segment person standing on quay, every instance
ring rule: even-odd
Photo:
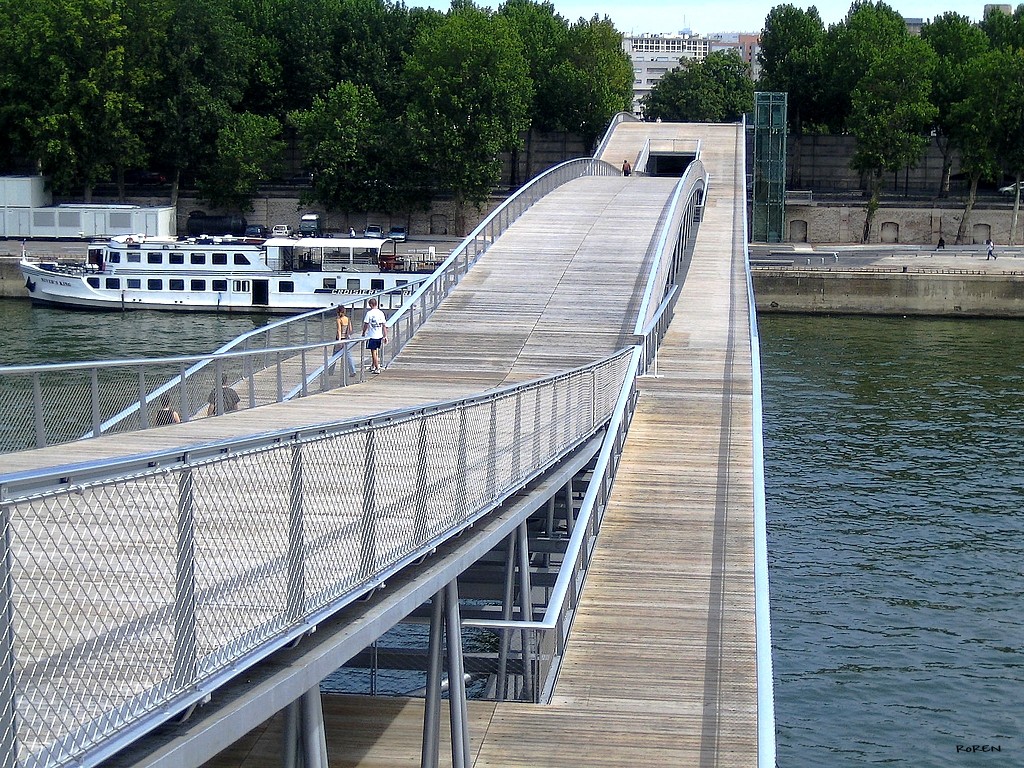
[[[371,362],[370,373],[377,374],[381,373],[380,362],[380,350],[382,345],[387,343],[387,327],[385,314],[378,308],[378,300],[372,297],[368,302],[368,310],[364,317],[362,333],[368,337],[367,346],[371,354]]]
[[[985,241],[987,248],[987,253],[986,260],[990,259],[995,260],[996,258],[994,251],[994,244],[990,237]]]

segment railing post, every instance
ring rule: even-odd
[[[39,372],[33,374],[32,380],[33,394],[33,410],[36,445],[38,449],[46,446],[46,441],[40,378]]]
[[[191,418],[193,407],[189,401],[188,390],[186,384],[186,369],[184,363],[179,365],[179,414],[182,422],[188,422]]]
[[[3,556],[0,575],[0,635],[0,768],[18,768],[17,714],[16,709],[14,603],[12,535],[9,508],[3,506],[0,510],[0,524],[3,536]]]
[[[415,514],[413,530],[413,537],[416,542],[425,541],[427,524],[426,518],[427,514],[427,505],[426,501],[428,480],[427,475],[427,455],[428,451],[427,440],[427,423],[429,416],[421,415],[419,419],[417,446],[417,462],[415,500]]]
[[[224,375],[222,358],[217,357],[215,361],[215,380],[213,386],[213,391],[215,394],[214,411],[217,416],[224,414],[224,400],[223,381]]]
[[[287,582],[287,615],[294,620],[300,618],[303,614],[306,595],[304,573],[305,556],[304,535],[304,495],[303,446],[300,442],[292,445],[290,471]]]
[[[101,432],[101,423],[99,397],[98,372],[96,367],[90,368],[90,397],[91,409],[92,431],[93,436],[98,436]]]
[[[377,555],[376,550],[376,464],[375,429],[371,427],[367,430],[364,453],[363,516],[361,527],[361,575],[365,577],[373,573],[376,568]]]
[[[179,472],[178,482],[177,564],[176,569],[175,614],[174,679],[178,689],[188,686],[196,677],[196,662],[197,658],[195,616],[195,537],[193,471],[190,467]]]
[[[145,367],[140,365],[138,369],[138,381],[140,429],[146,429],[150,427],[147,403],[147,395],[145,375]]]
[[[511,458],[511,462],[510,475],[512,480],[518,480],[521,470],[521,455],[522,449],[521,445],[522,423],[522,391],[521,389],[516,392],[515,399],[514,424],[513,431],[513,448]]]
[[[496,492],[497,480],[497,465],[498,461],[497,438],[497,403],[495,399],[492,399],[490,405],[490,420],[488,438],[487,486],[486,490],[488,498],[493,498]]]

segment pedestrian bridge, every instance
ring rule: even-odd
[[[7,454],[0,486],[5,541],[0,649],[0,767],[86,765],[178,766],[339,765],[775,765],[755,323],[746,262],[743,127],[635,123],[624,117],[610,131],[595,158],[565,164],[540,177],[496,210],[392,317],[386,372],[371,380],[331,389],[331,378],[347,376],[327,341],[319,371],[302,357],[301,397],[217,417]],[[343,665],[379,672],[386,667],[421,675],[418,697],[320,696],[320,682]],[[378,640],[399,623],[421,628],[422,643],[383,649]],[[268,385],[249,367],[241,378],[250,406]],[[627,157],[637,172],[625,179],[617,169]],[[480,688],[468,698],[467,678]]]

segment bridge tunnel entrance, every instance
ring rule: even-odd
[[[688,167],[696,158],[696,154],[692,152],[684,153],[657,153],[651,152],[646,165],[646,172],[648,176],[669,177],[681,177]]]

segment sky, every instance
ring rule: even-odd
[[[712,2],[686,2],[682,0],[552,0],[557,12],[571,22],[581,17],[590,18],[595,14],[610,17],[619,31],[627,34],[654,33],[674,33],[689,28],[693,33],[704,35],[717,32],[759,32],[769,11],[784,0],[716,0]],[[929,19],[950,11],[958,12],[974,21],[980,21],[986,0],[885,0],[888,4],[905,18]],[[851,4],[851,0],[823,0],[805,3],[798,0],[785,0],[804,10],[812,5],[816,7],[826,27],[843,19]],[[444,11],[450,7],[450,0],[406,0],[406,6],[432,7]],[[475,0],[480,5],[496,8],[501,3],[496,0]],[[1008,2],[1014,6],[1021,0],[987,0],[991,2]]]

